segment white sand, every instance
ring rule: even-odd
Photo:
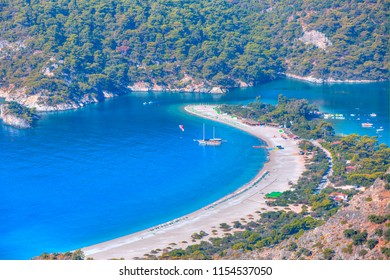
[[[191,237],[194,232],[198,233],[202,230],[209,234],[204,240],[210,237],[224,236],[225,232],[218,226],[224,222],[230,224],[234,221],[248,222],[258,217],[257,211],[263,212],[275,209],[268,207],[265,203],[264,195],[273,191],[284,191],[289,189],[288,181],[296,182],[304,170],[304,159],[299,154],[298,141],[290,139],[286,140],[282,138],[278,128],[259,126],[254,127],[243,124],[238,120],[226,115],[220,115],[212,108],[216,106],[204,105],[197,105],[184,108],[190,113],[230,125],[247,132],[267,142],[268,147],[274,147],[281,144],[285,149],[270,151],[270,161],[265,164],[263,169],[259,172],[255,178],[233,193],[208,206],[190,214],[167,223],[136,233],[91,246],[82,249],[87,257],[91,257],[95,259],[104,259],[119,258],[132,259],[136,257],[141,257],[155,249],[176,248],[184,248],[188,245],[194,244]],[[259,181],[263,174],[267,174],[263,179]]]

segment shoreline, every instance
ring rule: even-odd
[[[196,93],[214,95],[223,95],[230,91],[238,89],[254,88],[257,86],[270,82],[283,79],[288,80],[290,79],[318,85],[333,84],[364,84],[388,82],[389,81],[384,79],[376,80],[351,80],[323,79],[310,76],[301,76],[289,73],[280,73],[280,75],[277,79],[271,80],[255,85],[252,83],[239,82],[237,86],[226,87],[220,86],[209,86],[207,90],[204,88],[199,89],[189,88],[167,88],[160,86],[153,85],[143,82],[137,82],[131,86],[130,84],[117,89],[118,93],[113,93],[112,90],[103,90],[98,98],[85,94],[77,100],[72,100],[54,105],[48,105],[44,103],[37,105],[37,101],[39,98],[46,97],[40,93],[30,96],[25,96],[24,92],[26,88],[20,88],[16,89],[12,86],[0,87],[0,104],[5,102],[12,101],[16,102],[20,105],[29,108],[35,108],[38,113],[56,112],[74,110],[82,108],[88,105],[103,102],[108,99],[129,93],[161,93],[165,92],[178,93]],[[7,124],[13,127],[18,128],[17,126]],[[2,119],[0,116],[0,122]]]
[[[286,80],[287,79],[292,79],[307,82],[320,85],[327,84],[362,84],[379,83],[387,81],[385,80],[339,80],[332,78],[325,79],[319,78],[317,78],[313,76],[302,76],[289,73],[285,73]]]
[[[86,258],[100,259],[123,258],[127,259],[142,258],[153,250],[160,249],[160,253],[167,249],[173,249],[184,248],[200,241],[193,242],[191,235],[196,232],[205,231],[208,235],[204,240],[210,237],[223,237],[225,233],[218,226],[222,223],[231,223],[244,218],[250,221],[257,213],[277,209],[268,207],[265,203],[265,194],[274,191],[284,191],[290,189],[289,182],[296,182],[304,170],[304,159],[299,154],[298,141],[280,137],[279,129],[271,127],[252,127],[244,124],[240,121],[227,115],[218,115],[214,109],[215,105],[190,105],[185,107],[186,111],[191,114],[223,123],[244,131],[266,142],[268,147],[273,147],[277,145],[283,145],[285,150],[274,150],[270,152],[269,159],[253,179],[233,192],[206,206],[196,211],[170,221],[145,230],[97,244],[82,248]]]

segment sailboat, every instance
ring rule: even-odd
[[[209,139],[209,141],[213,141],[222,142],[222,139],[220,138],[216,138],[215,135],[215,127],[213,127],[213,138],[211,139]]]
[[[203,137],[204,138],[195,140],[198,141],[199,145],[210,146],[217,146],[221,145],[222,141],[222,139],[220,138],[216,138],[215,135],[215,128],[214,126],[213,133],[213,138],[209,139],[206,139],[205,136],[205,124],[203,124]]]

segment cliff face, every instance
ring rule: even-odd
[[[155,92],[178,92],[195,93],[218,94],[225,94],[230,90],[227,88],[241,88],[252,87],[254,84],[251,82],[245,82],[239,79],[232,80],[232,84],[228,87],[216,86],[213,82],[203,79],[195,78],[187,74],[184,74],[183,77],[173,81],[168,82],[166,85],[162,85],[154,81],[150,82],[140,81],[127,86],[128,89],[135,92],[146,92],[150,91]]]
[[[159,85],[158,83],[154,82],[149,83],[149,82],[140,81],[128,86],[131,91],[138,91],[143,92],[147,91],[166,92],[180,92],[201,93],[218,94],[222,94],[227,93],[228,89],[218,86],[214,86],[211,82],[204,80],[197,80],[192,77],[185,74],[183,78],[175,82],[165,85]],[[241,81],[237,81],[235,86],[240,87],[248,86],[247,84]]]
[[[203,83],[198,84],[194,83],[191,83],[183,87],[175,87],[171,85],[164,86],[156,84],[152,84],[147,82],[138,82],[128,86],[128,89],[135,92],[145,92],[149,91],[158,92],[177,92],[198,93],[221,94],[225,94],[228,90],[224,88],[214,86],[206,85]]]
[[[381,252],[381,248],[389,247],[384,235],[388,228],[386,222],[379,224],[370,221],[369,216],[372,215],[385,216],[390,214],[390,191],[385,189],[383,181],[377,180],[370,188],[359,194],[355,195],[348,206],[341,209],[323,225],[311,231],[304,233],[298,240],[294,237],[287,240],[281,243],[275,248],[266,249],[260,252],[253,252],[242,257],[245,259],[297,259],[301,258],[308,259],[324,259],[328,257],[335,259],[355,260],[356,259],[387,259],[386,255]],[[351,238],[347,238],[344,233],[345,230],[354,230],[360,232],[367,231],[367,240],[376,240],[378,243],[370,250],[368,241],[361,244],[355,244]]]

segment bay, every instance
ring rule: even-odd
[[[224,125],[205,120],[187,114],[182,110],[186,104],[199,103],[248,103],[260,95],[263,102],[276,103],[279,92],[289,97],[306,98],[319,105],[324,112],[345,114],[347,120],[333,120],[338,133],[358,133],[379,136],[379,141],[389,144],[389,83],[350,85],[317,85],[291,80],[280,80],[252,88],[234,90],[223,96],[176,93],[133,93],[74,111],[48,113],[43,115],[37,126],[29,130],[19,130],[0,124],[0,259],[27,259],[45,252],[68,251],[138,231],[189,213],[206,205],[233,191],[252,178],[261,169],[266,157],[265,152],[251,146],[262,144],[259,140],[247,134]],[[210,137],[215,126],[217,136],[228,140],[221,147],[202,147],[192,140],[201,137],[203,122]],[[367,129],[361,127],[361,122],[369,120],[376,128],[382,126],[385,132],[378,135],[375,128]],[[178,124],[184,124],[184,133],[179,129]],[[376,113],[378,117],[370,118],[370,113]]]

